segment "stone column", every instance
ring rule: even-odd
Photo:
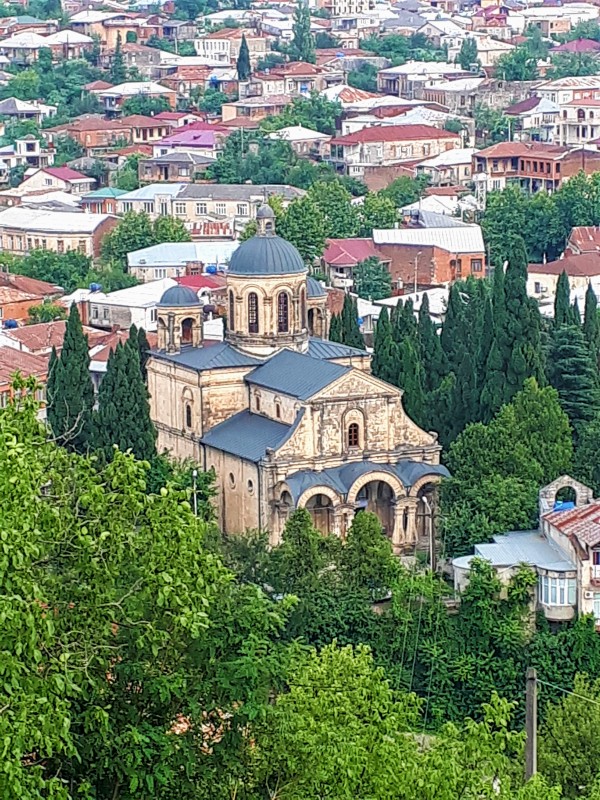
[[[354,507],[347,505],[339,505],[334,508],[334,534],[344,541],[347,536],[350,527],[354,518]]]
[[[392,541],[394,549],[405,549],[413,546],[417,538],[416,521],[416,513],[418,502],[418,498],[405,497],[395,500],[394,527]],[[405,527],[405,511],[406,513],[406,530]]]

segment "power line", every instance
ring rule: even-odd
[[[557,690],[562,692],[566,694],[569,694],[578,698],[600,706],[600,701],[585,696],[573,691],[543,680],[538,678],[538,683]]]

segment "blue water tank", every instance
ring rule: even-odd
[[[213,264],[211,264],[206,267],[206,273],[210,275],[214,275],[217,274],[217,265]]]
[[[4,321],[3,326],[6,329],[14,329],[18,328],[18,322],[14,319],[8,319]]]
[[[99,292],[102,290],[102,286],[100,284],[96,283],[91,283],[89,286],[89,290],[92,292]]]

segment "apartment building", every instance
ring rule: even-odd
[[[535,142],[502,142],[475,153],[473,157],[473,174],[484,177],[487,191],[500,191],[508,185],[515,184],[531,192],[543,190],[550,192],[558,188],[561,182],[583,170],[587,175],[600,170],[600,151],[581,148],[571,148]]]
[[[592,140],[600,136],[600,75],[581,77],[568,77],[545,82],[536,88],[535,94],[539,97],[558,105],[559,113],[554,138],[555,143],[567,146],[572,145],[579,145]]]
[[[461,140],[459,135],[433,126],[406,124],[364,128],[348,135],[334,138],[330,141],[332,163],[353,177],[362,177],[367,167],[392,165],[403,162],[421,160],[435,156],[452,149],[460,147]]]
[[[91,257],[99,257],[102,238],[118,223],[117,219],[107,214],[89,214],[78,212],[52,211],[27,207],[21,205],[0,212],[0,244],[2,250],[19,255],[25,255],[34,250],[45,249],[60,253],[75,250]]]
[[[429,62],[409,61],[405,64],[400,66],[386,68],[378,72],[377,78],[378,92],[408,99],[423,99],[423,90],[443,81],[448,80],[454,76],[473,77],[469,73],[465,73],[460,67],[454,64],[442,62]]]
[[[286,208],[291,201],[305,195],[304,191],[294,187],[282,185],[212,184],[178,184],[152,184],[120,196],[117,200],[119,212],[144,211],[154,218],[160,215],[171,215],[183,220],[193,239],[236,239],[250,220],[255,218],[257,209],[269,195],[278,195]]]

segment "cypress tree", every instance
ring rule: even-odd
[[[580,328],[573,325],[564,325],[555,329],[551,342],[547,368],[549,382],[557,390],[562,408],[568,416],[575,430],[576,434],[600,412],[600,395],[598,388],[597,369],[588,345]]]
[[[569,324],[581,326],[582,322],[581,315],[577,298],[576,297],[572,306],[570,306],[569,320]]]
[[[393,310],[391,317],[391,322],[394,341],[399,344],[407,337],[415,339],[417,331],[417,324],[414,312],[414,308],[412,300],[408,299],[405,303],[399,302]]]
[[[121,34],[118,32],[116,44],[110,67],[110,78],[112,83],[116,85],[125,82],[127,75],[122,52],[122,45]]]
[[[89,370],[90,362],[87,338],[84,333],[76,304],[72,304],[66,326],[62,351],[59,357],[53,349],[49,364],[49,376],[47,390],[47,419],[53,435],[60,444],[71,450],[82,453],[88,450],[92,434],[92,411],[94,403],[94,390]]]
[[[566,324],[570,324],[570,290],[569,281],[567,273],[563,270],[560,275],[557,282],[554,304],[554,327]]]
[[[100,386],[98,397],[98,409],[95,416],[95,445],[107,461],[112,460],[114,452],[113,445],[117,445],[121,451],[131,450],[136,458],[149,461],[156,453],[156,432],[150,418],[149,395],[142,378],[137,343],[129,340],[124,344],[119,343],[109,357],[106,374]]]
[[[374,333],[374,346],[372,364],[372,373],[377,377],[389,383],[394,383],[394,378],[397,371],[397,346],[393,339],[392,328],[387,307],[383,307],[379,316]]]
[[[448,299],[448,303],[440,338],[440,342],[447,361],[449,370],[455,372],[460,364],[464,355],[462,351],[461,343],[464,338],[464,321],[463,302],[460,294],[459,285],[456,283],[451,286]]]
[[[489,422],[503,403],[505,377],[503,373],[504,363],[502,358],[500,341],[506,322],[506,311],[504,291],[504,268],[499,266],[495,268],[494,272],[492,296],[492,310],[493,334],[481,380],[480,412],[479,416],[482,421]]]
[[[335,342],[342,342],[342,329],[341,316],[337,314],[333,314],[330,322],[329,333],[329,340]]]
[[[488,361],[494,338],[494,324],[492,300],[488,295],[484,301],[484,305],[482,319],[482,326],[477,353],[477,362],[476,377],[478,390],[481,392],[485,379],[486,365]]]
[[[348,346],[363,350],[365,349],[364,341],[359,329],[357,305],[356,301],[352,299],[350,295],[346,294],[344,299],[344,303],[341,316],[341,341]]]
[[[429,308],[429,299],[427,293],[425,293],[419,310],[417,331],[424,374],[424,388],[427,393],[434,391],[438,388],[447,372],[447,366],[439,335],[431,318]]]
[[[138,349],[139,358],[142,377],[145,384],[147,381],[147,369],[146,367],[149,356],[150,346],[144,329],[140,328],[138,329],[136,325],[132,324],[129,331],[129,339]]]
[[[251,66],[249,50],[245,36],[243,34],[236,66],[238,78],[239,81],[247,81],[251,74]]]
[[[585,302],[583,328],[583,333],[594,359],[594,363],[598,364],[598,359],[600,352],[600,326],[598,317],[597,298],[590,282],[588,284],[585,297]]]
[[[394,383],[404,391],[403,404],[407,414],[412,419],[419,425],[423,423],[425,399],[423,388],[423,368],[416,343],[412,338],[406,337],[398,346],[398,375]]]

